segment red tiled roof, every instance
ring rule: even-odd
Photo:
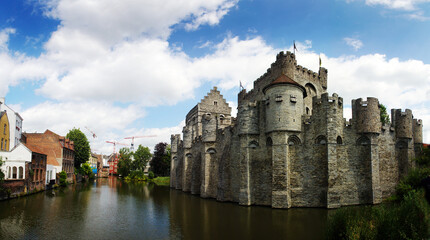
[[[280,76],[264,88],[263,91],[265,92],[266,89],[274,85],[283,84],[289,84],[294,85],[299,87],[303,90],[304,96],[305,98],[306,96],[306,91],[303,86],[302,86],[295,81],[290,78],[284,74],[281,74]]]
[[[427,144],[423,143],[423,147],[425,148],[429,148],[430,144]]]

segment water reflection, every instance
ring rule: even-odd
[[[161,187],[151,184],[124,182],[115,178],[108,178],[89,183],[72,185],[65,189],[54,191],[55,195],[50,192],[41,193],[18,199],[0,202],[0,239],[286,239],[322,239],[327,215],[327,211],[323,209],[301,209],[279,210],[263,207],[243,207],[233,203],[221,203],[213,200],[205,199],[165,187]]]

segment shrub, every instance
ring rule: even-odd
[[[148,177],[149,179],[153,179],[155,176],[153,172],[151,171],[148,172]]]
[[[59,180],[60,182],[60,186],[66,186],[68,184],[67,179],[67,173],[65,171],[61,171],[59,174],[60,178]]]

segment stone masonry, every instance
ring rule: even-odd
[[[381,125],[379,103],[377,98],[358,99],[352,100],[352,118],[348,121],[343,118],[343,99],[336,94],[330,96],[327,92],[327,69],[320,67],[318,74],[296,64],[295,54],[280,52],[266,73],[256,80],[251,91],[242,90],[238,95],[238,111],[237,118],[231,117],[231,109],[215,86],[187,115],[182,140],[180,134],[172,135],[171,140],[172,163],[171,168],[171,187],[207,198],[214,198],[220,201],[228,201],[237,202],[242,205],[264,205],[276,208],[305,207],[319,207],[336,208],[341,206],[363,204],[377,204],[394,193],[396,184],[412,165],[411,159],[422,150],[422,121],[413,118],[411,110],[391,109],[391,124]]]

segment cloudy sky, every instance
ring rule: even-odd
[[[328,69],[328,91],[337,93],[344,98],[346,119],[350,117],[350,101],[355,98],[376,97],[388,108],[411,108],[415,117],[423,119],[425,141],[430,143],[430,53],[430,0],[347,0],[313,1],[275,0],[271,1],[249,0],[72,0],[8,0],[0,2],[0,96],[5,96],[7,104],[23,116],[23,130],[29,132],[42,132],[47,128],[64,135],[73,127],[80,128],[89,138],[92,148],[98,152],[109,153],[113,150],[106,140],[130,143],[125,137],[157,134],[156,138],[138,138],[135,143],[152,147],[159,141],[170,142],[170,134],[181,132],[186,114],[213,86],[217,86],[235,111],[240,80],[249,91],[254,80],[264,73],[280,51],[292,50],[293,40],[298,48],[297,63],[317,72],[319,54],[322,59],[322,65]],[[88,128],[97,134],[97,138],[92,138]]]

